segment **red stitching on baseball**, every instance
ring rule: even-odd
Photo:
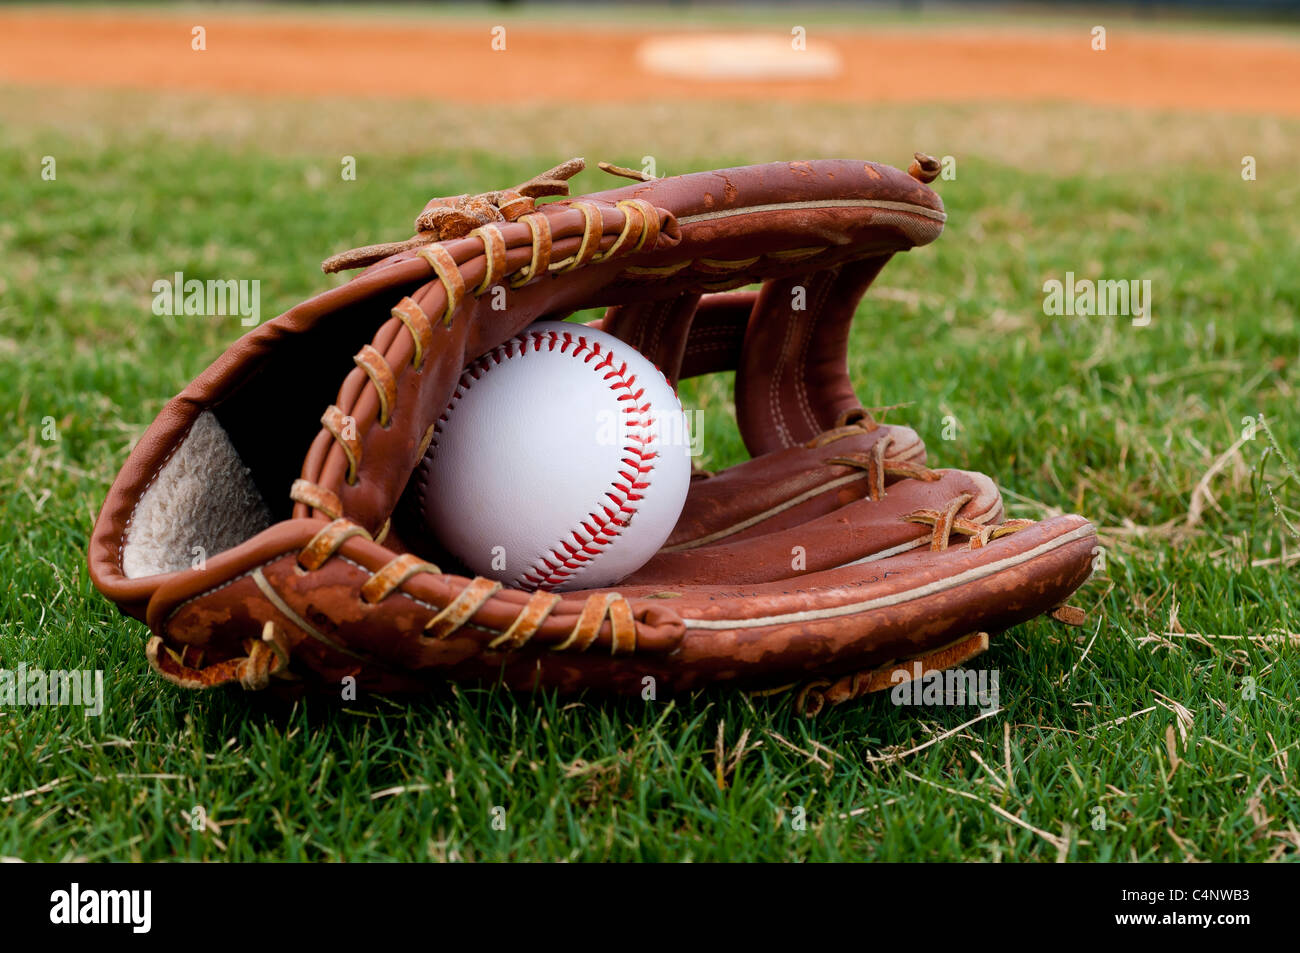
[[[451,400],[436,424],[430,447],[436,448],[440,434],[453,409],[469,389],[489,368],[516,356],[515,343],[519,345],[518,355],[527,355],[530,342],[535,353],[545,349],[581,359],[585,366],[600,357],[592,371],[608,371],[601,376],[620,404],[625,426],[639,431],[628,434],[621,469],[605,494],[614,508],[600,504],[603,512],[589,512],[570,533],[573,542],[563,538],[518,578],[537,589],[550,589],[576,574],[602,552],[620,533],[637,510],[636,504],[644,497],[639,491],[649,488],[648,474],[653,471],[658,452],[652,449],[656,441],[652,431],[655,421],[649,403],[641,403],[646,388],[634,390],[637,376],[628,374],[626,361],[614,368],[612,351],[602,353],[600,344],[572,331],[524,332],[489,352],[463,370]]]

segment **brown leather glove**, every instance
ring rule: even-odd
[[[540,196],[568,194],[565,180],[583,166],[576,159],[512,190],[431,201],[408,241],[349,252],[325,263],[327,271],[369,264],[362,274],[245,335],[165,408],[131,453],[99,516],[90,548],[91,577],[103,593],[152,628],[147,658],[164,677],[184,687],[289,685],[335,691],[349,675],[363,688],[399,691],[442,679],[501,680],[509,686],[680,691],[720,682],[752,687],[802,684],[797,703],[809,712],[888,685],[898,663],[921,658],[923,671],[957,664],[985,648],[988,635],[1060,606],[1089,575],[1095,534],[1082,517],[1005,521],[993,481],[979,474],[928,469],[920,438],[907,428],[880,423],[860,407],[846,369],[849,326],[861,296],[892,254],[935,240],[945,221],[942,202],[928,186],[938,167],[919,154],[908,173],[859,159],[785,162],[637,182],[621,189],[538,205]],[[426,558],[431,548],[400,502],[463,368],[537,320],[595,306],[609,308],[597,325],[639,348],[673,380],[733,369],[739,430],[753,458],[718,475],[696,474],[681,520],[661,553],[615,588],[559,594],[503,589],[499,582],[444,572]]]

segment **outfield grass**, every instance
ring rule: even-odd
[[[238,692],[190,695],[154,678],[143,661],[144,626],[124,619],[89,584],[83,558],[94,514],[128,449],[165,402],[242,332],[237,319],[155,318],[150,284],[167,276],[259,278],[267,317],[330,285],[315,267],[325,255],[362,242],[402,236],[428,196],[509,185],[585,147],[556,131],[504,159],[494,143],[433,133],[379,134],[382,115],[413,116],[416,106],[340,106],[271,102],[234,108],[229,100],[65,93],[52,96],[0,90],[0,402],[3,406],[0,667],[103,668],[109,705],[97,720],[67,709],[0,709],[0,855],[27,859],[589,859],[1268,860],[1300,852],[1298,665],[1296,612],[1300,487],[1286,467],[1300,468],[1297,182],[1281,158],[1300,153],[1300,123],[1044,108],[880,109],[846,132],[813,107],[792,127],[782,107],[744,107],[718,135],[680,131],[651,145],[623,142],[601,121],[585,127],[605,159],[631,165],[648,151],[671,173],[816,151],[822,127],[837,136],[835,151],[902,164],[913,146],[958,156],[958,179],[938,184],[952,218],[942,239],[889,265],[860,312],[852,365],[865,404],[909,403],[889,416],[920,431],[935,463],[995,473],[1015,516],[1081,511],[1101,527],[1108,567],[1075,598],[1090,614],[1081,631],[1039,621],[1001,635],[975,665],[999,670],[1002,712],[956,731],[975,709],[899,709],[879,697],[802,721],[786,698],[711,692],[651,704],[449,687],[427,698],[281,706]],[[1125,318],[1054,318],[1042,314],[1041,284],[1064,276],[1152,279],[1156,298],[1152,325],[1137,329]],[[687,405],[704,408],[706,466],[740,459],[725,380],[685,387]],[[1242,182],[1238,162],[1242,153],[1260,156],[1260,182]],[[1270,430],[1238,445],[1244,419],[1262,414]],[[360,181],[338,181],[339,155],[358,155]],[[57,157],[57,181],[39,179],[41,156]],[[955,441],[942,439],[945,416],[960,424]],[[58,440],[43,440],[43,420],[57,421]],[[213,823],[192,829],[196,805]]]

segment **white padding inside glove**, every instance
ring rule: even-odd
[[[209,411],[200,415],[185,438],[143,494],[130,521],[123,550],[122,565],[128,579],[188,569],[202,560],[242,543],[271,525],[271,514],[223,427]]]

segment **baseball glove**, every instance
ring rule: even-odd
[[[1095,529],[1081,517],[1006,521],[994,482],[978,473],[928,468],[923,443],[911,429],[882,422],[860,407],[846,368],[849,329],[861,296],[893,254],[934,241],[946,221],[942,202],[930,188],[938,163],[919,154],[908,172],[856,159],[785,162],[656,179],[601,163],[604,170],[636,180],[615,190],[538,204],[544,196],[566,196],[575,159],[511,190],[431,201],[418,218],[413,239],[346,252],[324,263],[327,271],[366,266],[360,275],[246,334],[166,407],[134,448],[99,514],[89,553],[91,577],[101,591],[152,629],[146,658],[162,676],[180,686],[310,689],[408,690],[446,679],[502,682],[510,687],[680,692],[718,682],[761,689],[797,685],[796,703],[808,714],[923,671],[956,665],[986,648],[990,634],[1046,612],[1079,622],[1065,601],[1090,575]],[[535,322],[598,306],[608,309],[596,325],[648,355],[672,381],[733,370],[738,428],[752,459],[716,475],[696,472],[681,519],[660,554],[614,588],[561,593],[513,590],[432,562],[433,545],[403,498],[464,368]]]

